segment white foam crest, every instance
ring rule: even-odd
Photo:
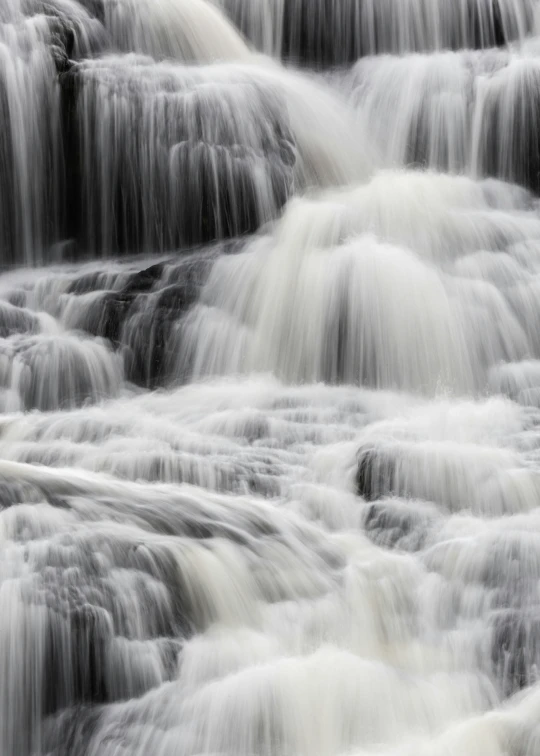
[[[44,662],[46,633],[65,643],[72,670],[60,692],[38,701],[27,731],[49,750],[68,726],[69,713],[59,714],[43,730],[38,719],[42,700],[62,709],[62,695],[78,701],[77,670],[84,670],[86,647],[114,705],[103,706],[99,722],[84,738],[88,753],[114,753],[118,745],[137,754],[159,749],[168,754],[177,743],[194,752],[271,752],[278,739],[292,753],[323,743],[327,754],[378,749],[390,754],[454,740],[455,732],[473,722],[497,743],[496,731],[476,716],[494,708],[503,732],[526,738],[533,715],[518,715],[511,727],[499,707],[501,696],[520,685],[520,652],[536,659],[532,635],[525,635],[521,652],[511,638],[520,637],[521,597],[536,595],[538,511],[515,506],[519,496],[490,484],[514,469],[527,470],[532,434],[538,439],[536,413],[506,399],[429,401],[397,394],[319,385],[288,387],[269,377],[200,382],[169,392],[126,396],[71,411],[5,415],[0,426],[0,496],[17,503],[0,513],[3,555],[0,571],[6,591],[5,638],[25,675],[19,691],[23,698],[64,664],[53,654]],[[222,481],[192,476],[195,486],[163,484],[164,472],[149,486],[145,453],[167,460],[167,448],[186,461],[193,453],[220,466],[235,459],[238,481],[262,472],[276,483],[265,502],[257,489],[227,495]],[[368,503],[351,492],[365,447],[381,454],[394,450],[408,485],[433,500],[432,504],[412,498],[374,498]],[[81,638],[55,612],[58,581],[81,590],[82,607],[61,591],[69,617],[93,617],[92,633]],[[23,721],[14,716],[3,734],[6,749],[23,742],[17,733]],[[115,453],[127,462],[120,470],[109,465]],[[29,606],[16,597],[22,591],[33,599]],[[33,633],[25,636],[19,630],[32,621]],[[20,464],[33,453],[38,464]],[[50,574],[54,591],[42,582]],[[11,714],[11,699],[1,705]]]
[[[487,370],[501,361],[517,361],[535,353],[536,347],[529,309],[535,312],[533,280],[508,253],[518,241],[540,236],[540,223],[536,213],[521,206],[522,194],[489,182],[482,186],[467,179],[433,174],[385,173],[360,187],[291,202],[272,235],[253,243],[243,254],[217,260],[196,307],[179,326],[179,353],[174,371],[178,376],[220,374],[272,370],[288,381],[305,382],[321,380],[432,392],[442,385],[457,390],[483,390],[488,380]],[[494,272],[486,271],[487,261],[473,269],[471,261],[488,260]],[[481,252],[496,245],[502,254]],[[498,257],[503,271],[496,274]]]
[[[471,686],[468,696],[463,696],[463,688],[468,683],[466,676],[452,680],[441,676],[417,684],[412,693],[401,676],[381,665],[328,648],[320,650],[311,657],[284,659],[265,665],[259,665],[211,683],[193,695],[184,697],[182,683],[167,689],[168,699],[159,691],[140,701],[138,716],[154,724],[136,730],[128,740],[130,750],[137,754],[159,747],[169,751],[174,737],[181,738],[184,747],[199,751],[250,753],[256,746],[261,753],[271,753],[272,746],[279,740],[291,753],[316,748],[320,753],[331,754],[362,744],[367,746],[381,740],[397,742],[411,721],[420,733],[429,733],[461,716],[482,710],[490,696],[480,684]],[[121,707],[117,712],[111,711],[104,728],[103,736],[95,739],[94,753],[113,754],[114,746],[108,747],[109,734],[115,731],[118,718],[124,714]],[[391,718],[391,726],[376,703],[380,696],[385,698]],[[177,721],[184,723],[174,735],[169,724]],[[188,725],[198,721],[203,725],[201,729]],[[232,721],[238,723],[238,727],[225,726]],[[409,695],[404,695],[404,688],[409,689]]]
[[[155,0],[151,3],[141,0],[105,0],[105,25],[111,36],[115,47],[121,51],[147,54],[157,59],[170,58],[186,62],[207,63],[215,61],[247,60],[251,53],[239,34],[216,7],[205,0]]]
[[[531,511],[536,508],[540,479],[525,457],[511,448],[515,434],[536,420],[509,403],[499,399],[486,401],[482,406],[440,404],[436,410],[428,406],[423,412],[414,411],[399,421],[384,421],[369,426],[362,432],[358,455],[359,464],[356,482],[359,490],[369,501],[381,496],[395,495],[432,501],[451,511],[469,510],[478,515],[496,517],[507,514]]]

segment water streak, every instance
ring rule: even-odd
[[[485,756],[537,756],[540,752],[540,290],[539,3],[534,0],[5,0],[0,10],[0,756]]]

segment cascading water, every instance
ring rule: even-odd
[[[0,10],[0,726],[1,756],[540,756],[540,32],[539,0],[3,0]]]
[[[350,63],[362,55],[465,48],[485,48],[522,39],[537,28],[537,0],[402,0],[213,0],[225,10],[256,47],[268,53],[317,66]]]

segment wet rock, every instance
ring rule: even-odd
[[[496,676],[504,695],[510,695],[534,683],[539,679],[540,651],[540,612],[509,610],[496,615],[493,622],[493,631],[491,656]]]
[[[137,384],[150,388],[154,388],[167,382],[169,375],[168,348],[169,339],[173,325],[180,316],[180,311],[163,309],[145,303],[139,305],[139,309],[131,314],[122,334],[122,343],[127,349],[125,356],[126,375],[129,380]]]
[[[104,23],[105,19],[105,9],[103,0],[78,0],[79,4],[83,6],[87,10],[89,14],[95,18],[97,18],[100,22]]]
[[[44,501],[45,497],[43,493],[37,488],[25,482],[17,483],[8,480],[0,479],[0,511],[22,503],[38,503]]]
[[[128,295],[150,291],[163,274],[165,263],[158,263],[134,274],[129,277],[122,289],[122,295]]]
[[[38,333],[40,329],[38,318],[32,312],[22,309],[7,302],[0,302],[0,338],[7,338],[12,335],[25,333],[30,334]]]
[[[104,289],[113,289],[118,276],[106,271],[92,271],[74,279],[67,289],[65,293],[79,295]]]
[[[134,300],[134,295],[112,292],[108,292],[96,299],[89,307],[84,320],[79,324],[87,333],[107,339],[116,347],[121,346],[122,329]]]
[[[42,695],[45,715],[54,713],[68,706],[80,703],[103,703],[107,700],[106,677],[106,648],[112,637],[111,617],[103,610],[88,604],[71,609],[67,617],[51,610],[48,617],[46,651],[44,656],[45,664],[43,679],[44,689]]]
[[[231,74],[231,82],[215,83],[209,71],[193,72],[164,63],[150,65],[146,58],[132,59],[127,56],[96,65],[91,60],[79,64],[61,79],[68,116],[67,165],[77,175],[68,184],[68,201],[78,204],[65,216],[77,219],[73,229],[80,248],[106,254],[114,253],[163,252],[250,233],[277,215],[294,190],[294,175],[297,153],[295,142],[287,123],[287,110],[274,88],[247,76]],[[99,140],[92,125],[97,118],[101,123]],[[84,160],[86,171],[70,167]],[[236,115],[242,104],[242,118]]]
[[[396,500],[373,502],[367,508],[364,517],[364,527],[367,535],[375,543],[386,548],[397,548],[409,551],[419,551],[425,543],[429,528],[434,520],[434,514],[417,502],[405,502]]]
[[[20,308],[25,308],[27,301],[27,293],[22,289],[18,289],[11,292],[7,295],[7,301],[15,307]]]
[[[57,71],[61,74],[65,73],[69,70],[70,64],[71,66],[69,56],[64,46],[59,45],[53,45],[50,49]]]
[[[15,391],[23,409],[38,409],[44,411],[77,406],[86,401],[93,401],[116,394],[122,382],[122,372],[119,360],[104,344],[75,336],[67,335],[54,337],[38,336],[6,341],[1,347],[0,352],[3,359],[0,372],[0,387]]]
[[[484,131],[483,135],[481,160],[485,173],[526,187],[536,194],[540,194],[540,141],[536,124],[540,115],[540,71],[533,62],[524,61],[521,66],[510,60],[507,67],[493,76],[493,82],[487,91],[483,105],[482,120]]]
[[[92,737],[99,731],[103,708],[86,705],[80,705],[71,707],[46,720],[43,731],[43,744],[46,753],[55,754],[55,756],[90,756],[93,746]]]
[[[527,28],[533,27],[533,19],[527,8],[519,4],[513,10],[502,9],[499,0],[481,3],[469,0],[447,10],[443,3],[418,2],[400,15],[397,6],[372,0],[299,0],[273,5],[268,19],[251,0],[223,0],[226,10],[237,25],[252,42],[266,53],[281,54],[284,58],[315,68],[327,68],[352,64],[360,57],[385,53],[426,52],[436,49],[479,49],[505,45],[519,37],[524,23]],[[273,34],[268,34],[270,24]]]
[[[203,251],[182,259],[159,263],[129,274],[108,275],[100,272],[89,273],[75,280],[68,289],[70,295],[90,295],[85,303],[82,299],[79,307],[72,316],[71,327],[83,330],[91,335],[108,339],[115,349],[122,349],[127,379],[141,386],[153,387],[167,383],[173,363],[169,353],[172,348],[179,348],[179,342],[170,343],[175,325],[198,299],[200,288],[204,283],[216,254]],[[99,292],[100,288],[118,287],[118,290]]]
[[[131,308],[121,335],[121,344],[127,348],[125,360],[127,378],[133,382],[148,387],[163,385],[169,380],[174,362],[171,351],[181,349],[181,344],[178,340],[174,331],[175,325],[196,301],[198,297],[199,287],[188,281],[182,283],[174,284],[147,295],[138,297]]]
[[[377,449],[368,449],[361,452],[358,459],[358,466],[356,476],[356,483],[357,493],[369,502],[374,501],[383,496],[387,496],[392,494],[394,489],[394,484],[395,462],[388,454],[381,450]]]

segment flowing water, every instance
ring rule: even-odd
[[[0,756],[540,756],[540,0],[0,0]]]

